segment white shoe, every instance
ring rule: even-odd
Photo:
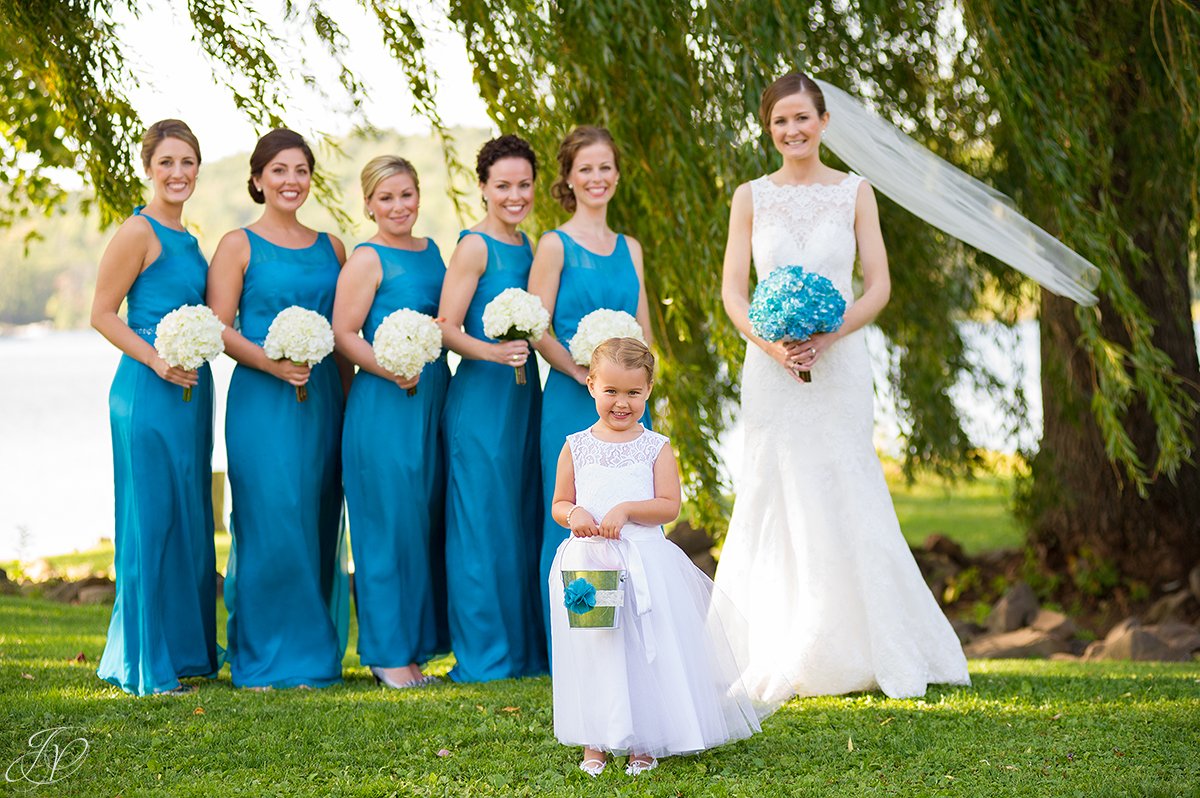
[[[579,769],[593,777],[598,777],[606,768],[607,761],[602,759],[590,758],[583,760],[579,765]]]
[[[630,776],[636,776],[642,773],[653,769],[657,767],[658,763],[657,758],[651,757],[649,761],[631,758],[628,763],[625,770],[626,774]]]

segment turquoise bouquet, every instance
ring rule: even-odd
[[[841,327],[847,303],[828,278],[805,270],[800,266],[790,265],[776,268],[757,283],[748,313],[753,333],[766,341],[803,341],[818,333],[832,332]],[[810,372],[797,372],[802,380],[811,381]]]

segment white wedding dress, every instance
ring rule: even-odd
[[[747,619],[748,639],[733,644],[750,652],[745,683],[756,699],[772,702],[791,696],[830,695],[878,688],[891,697],[921,696],[929,683],[969,684],[967,664],[957,637],[927,587],[901,533],[873,441],[873,383],[865,337],[861,329],[832,344],[814,367],[812,383],[800,384],[757,346],[748,346],[742,378],[741,419],[744,429],[743,473],[735,476],[736,501],[715,582]],[[851,174],[835,185],[778,186],[765,176],[751,182],[753,209],[752,254],[758,279],[780,266],[795,265],[828,277],[850,305],[856,245],[853,216],[861,177]]]

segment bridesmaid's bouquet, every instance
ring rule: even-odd
[[[757,284],[749,310],[749,319],[753,333],[763,339],[771,342],[809,339],[813,334],[836,331],[841,325],[846,307],[844,299],[827,277],[805,271],[801,266],[777,267]],[[798,371],[797,375],[806,382],[811,381],[811,372]]]
[[[379,365],[388,371],[407,379],[417,376],[426,364],[437,360],[442,350],[442,331],[432,317],[410,309],[399,309],[385,317],[376,330],[373,343],[374,354]],[[415,395],[418,389],[415,385],[407,391],[409,396]]]
[[[503,290],[485,306],[482,317],[485,334],[497,340],[537,340],[546,332],[550,322],[549,315],[539,298],[516,287]],[[526,383],[525,365],[515,366],[516,384],[521,385]]]
[[[569,350],[573,360],[579,365],[590,366],[592,355],[596,347],[601,343],[612,338],[633,338],[645,344],[642,328],[635,318],[626,312],[601,308],[588,313],[579,322],[576,333],[571,340]]]
[[[207,305],[186,305],[169,312],[161,319],[156,328],[155,347],[159,355],[168,365],[191,371],[214,359],[225,350],[222,335],[225,326]],[[189,385],[183,388],[183,401],[190,402],[192,390]]]
[[[327,319],[319,313],[299,306],[291,306],[279,312],[271,323],[263,347],[266,355],[273,360],[287,358],[297,365],[314,366],[334,351],[334,339],[332,329]],[[302,402],[307,399],[307,386],[296,386],[297,401]]]

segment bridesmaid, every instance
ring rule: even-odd
[[[142,138],[142,162],[155,194],[148,206],[140,207],[121,226],[101,257],[90,324],[123,352],[109,396],[114,461],[116,597],[98,675],[129,693],[182,695],[197,689],[179,682],[182,677],[215,676],[221,662],[215,627],[215,564],[211,478],[213,391],[209,366],[188,372],[164,363],[153,346],[156,326],[163,316],[181,306],[204,304],[207,265],[194,237],[184,229],[181,219],[184,204],[194,192],[201,159],[198,141],[184,122],[168,118],[151,125]],[[118,317],[118,309],[127,300],[127,322]],[[192,387],[191,402],[183,402],[184,387]]]
[[[545,641],[539,627],[536,582],[541,513],[537,436],[541,388],[533,360],[527,384],[516,385],[513,366],[525,365],[531,351],[526,341],[497,342],[483,333],[482,316],[486,304],[507,287],[526,287],[533,255],[529,240],[516,229],[532,208],[537,160],[528,142],[508,134],[486,143],[478,153],[476,169],[486,209],[486,218],[462,234],[450,261],[442,292],[439,315],[444,318],[444,341],[463,358],[449,389],[443,423],[448,456],[446,565],[451,639],[457,662],[449,677],[457,682],[472,682],[545,673],[546,669]]]
[[[540,433],[541,471],[545,512],[541,538],[539,586],[547,641],[550,615],[548,577],[557,548],[568,533],[550,514],[558,457],[568,435],[588,427],[597,420],[595,403],[586,386],[588,368],[574,362],[568,348],[582,317],[599,308],[623,311],[636,318],[648,343],[652,340],[644,281],[642,248],[636,240],[613,231],[607,224],[607,210],[619,180],[619,153],[613,138],[606,129],[581,125],[564,139],[558,151],[559,173],[550,192],[572,216],[566,223],[541,238],[530,275],[529,290],[539,296],[552,317],[552,330],[534,345],[552,369],[546,382]],[[651,427],[648,407],[640,423]]]
[[[345,381],[349,381],[349,365],[329,357],[312,368],[269,358],[261,348],[271,322],[280,311],[295,304],[331,317],[336,283],[346,254],[339,239],[304,227],[295,216],[309,194],[315,157],[302,137],[291,130],[277,129],[261,137],[250,159],[249,193],[265,210],[254,224],[225,234],[212,261],[207,299],[226,325],[225,349],[237,362],[228,393],[226,435],[233,506],[233,542],[224,592],[229,613],[228,643],[233,685],[257,689],[328,686],[339,681],[348,615],[339,453]],[[294,387],[307,384],[307,401],[297,402]]]
[[[450,375],[444,354],[411,379],[385,371],[377,362],[371,345],[380,322],[391,313],[404,307],[436,317],[446,266],[433,239],[413,237],[412,229],[418,218],[420,198],[417,172],[407,160],[391,155],[372,159],[360,173],[366,213],[378,226],[375,236],[355,249],[339,276],[332,322],[338,351],[359,368],[348,397],[343,438],[344,483],[352,530],[359,657],[379,682],[389,688],[421,687],[438,680],[423,674],[419,664],[450,650],[445,613],[444,554],[444,457],[439,427]],[[406,393],[419,382],[420,388],[413,397]]]

